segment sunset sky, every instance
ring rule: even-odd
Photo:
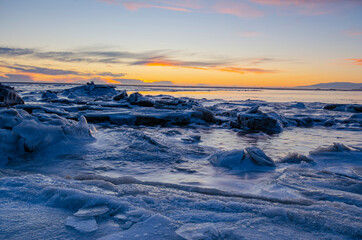
[[[133,84],[143,83],[189,85],[207,84],[212,85],[261,86],[289,87],[329,82],[362,82],[362,0],[106,0],[0,0],[0,82],[25,81],[68,82],[85,82]]]

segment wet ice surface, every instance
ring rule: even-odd
[[[362,181],[362,154],[360,101],[315,102],[311,101],[297,102],[249,100],[232,100],[198,99],[157,96],[151,97],[136,95],[111,99],[124,89],[95,88],[91,86],[70,91],[71,86],[61,85],[14,85],[26,103],[7,110],[0,109],[0,234],[5,239],[235,239],[360,239],[362,235]],[[343,103],[344,105],[328,106],[327,103]],[[259,92],[261,100],[264,93]]]

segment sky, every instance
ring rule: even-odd
[[[362,83],[362,0],[0,0],[0,82],[63,82],[76,83],[93,81],[97,83],[126,84],[249,86],[258,87],[290,87],[332,82],[347,82]]]

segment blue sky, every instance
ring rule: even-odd
[[[79,82],[91,79],[112,83],[123,82],[119,79],[138,80],[146,82],[171,81],[176,84],[200,84],[254,86],[292,86],[337,81],[362,82],[362,1],[356,0],[226,0],[146,0],[142,1],[104,0],[0,0],[0,81],[13,81],[27,77],[33,81],[58,81]],[[65,75],[52,75],[52,70],[63,70]]]

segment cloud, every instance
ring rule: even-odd
[[[66,70],[54,69],[38,67],[27,67],[29,68],[11,66],[7,66],[5,67],[11,69],[26,73],[37,73],[47,75],[80,75],[80,73],[75,71]]]
[[[213,7],[213,11],[214,9],[217,13],[234,15],[240,17],[259,17],[264,15],[263,11],[258,10],[238,1],[224,0],[222,1],[218,1]]]
[[[92,51],[76,50],[71,52],[69,51],[41,51],[37,49],[21,48],[16,48],[0,47],[0,56],[7,57],[17,57],[21,56],[26,57],[41,59],[47,59],[62,62],[78,62],[101,63],[127,63],[127,60],[141,59],[145,59],[150,58],[155,56],[164,57],[170,51],[166,50],[150,51],[135,53],[124,51]]]
[[[0,76],[0,81],[7,82],[34,82],[34,81],[31,76],[27,75],[19,74],[6,74],[4,78],[4,76]]]
[[[259,68],[245,68],[237,67],[223,66],[223,64],[208,63],[192,62],[188,62],[172,60],[164,59],[147,59],[149,60],[139,61],[132,64],[137,65],[141,65],[155,67],[170,67],[190,69],[201,70],[211,70],[227,72],[242,74],[249,73],[263,74],[268,73],[276,73],[280,71],[276,70],[271,70]],[[260,62],[266,61],[270,61],[273,59],[265,58],[261,58],[252,60]]]
[[[185,8],[175,7],[167,6],[163,6],[150,4],[138,2],[124,2],[123,5],[127,10],[133,11],[137,11],[138,9],[145,8],[157,8],[169,10],[176,11],[186,12],[190,12],[191,11]]]
[[[143,8],[156,8],[174,11],[185,12],[213,13],[233,15],[239,17],[258,17],[264,15],[262,11],[254,8],[250,5],[248,1],[241,2],[236,0],[117,0],[99,0],[99,1],[110,4],[115,4],[120,3],[126,9],[130,11],[136,11]]]
[[[347,31],[346,30],[345,35],[353,37],[360,36],[362,35],[362,31]]]
[[[362,66],[362,59],[344,59],[351,62],[350,63],[350,64]]]
[[[239,36],[246,37],[253,37],[262,36],[263,34],[259,32],[249,31],[247,32],[242,32],[238,34]]]
[[[126,75],[127,74],[121,73],[101,72],[85,73],[71,70],[67,70],[48,68],[40,67],[25,65],[12,65],[14,66],[6,65],[0,65],[0,67],[2,67],[18,71],[24,73],[31,73],[47,75],[53,76],[66,75],[88,76],[93,76],[116,77],[122,77]]]
[[[159,81],[147,82],[142,80],[136,79],[113,79],[113,80],[118,82],[122,84],[131,85],[173,85],[175,84],[171,81]]]

